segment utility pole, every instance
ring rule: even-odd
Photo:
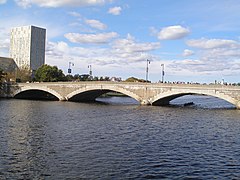
[[[147,63],[146,72],[146,82],[148,82],[148,73],[149,69],[148,65],[150,64],[150,60],[147,59]]]
[[[164,64],[161,64],[162,70],[162,83],[164,83],[164,74],[165,76],[164,68]]]
[[[92,76],[92,66],[90,65],[88,65],[89,71],[89,75]]]
[[[74,63],[70,62],[69,63],[68,74],[70,75],[72,72],[71,66],[74,66]]]
[[[89,79],[92,80],[93,80],[92,71],[92,66],[90,65],[88,65],[89,71]]]

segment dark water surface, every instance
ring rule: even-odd
[[[0,100],[0,179],[240,179],[240,110],[234,109],[232,105],[214,98],[197,96],[178,99],[174,101],[175,106],[167,107],[140,106],[130,98],[116,98],[103,99],[107,103],[87,104],[68,102],[55,102],[23,100]],[[183,103],[189,102],[194,98],[194,106],[183,107]]]

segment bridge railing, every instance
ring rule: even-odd
[[[120,82],[102,81],[84,81],[80,82],[44,82],[26,83],[19,83],[14,86],[48,86],[71,85],[87,85],[85,86],[92,85],[109,85],[135,86],[154,87],[163,87],[168,88],[166,87],[177,88],[193,88],[208,89],[206,88],[213,89],[223,89],[240,90],[240,86],[227,85],[215,84],[182,84],[164,83],[150,83],[132,82]]]

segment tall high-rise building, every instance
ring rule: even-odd
[[[34,71],[38,68],[45,63],[45,45],[46,33],[46,29],[41,28],[33,26],[23,26],[25,27],[20,27],[12,28],[10,38],[10,57],[13,58],[19,68],[23,67],[27,67]]]

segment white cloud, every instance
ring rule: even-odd
[[[58,67],[64,70],[66,70],[66,65],[70,59],[74,62],[75,65],[73,69],[80,67],[82,67],[78,69],[78,73],[85,73],[87,70],[87,65],[91,63],[94,67],[94,75],[97,75],[96,71],[105,71],[99,74],[104,75],[103,73],[107,73],[105,69],[112,70],[111,66],[119,66],[119,64],[122,64],[127,63],[128,59],[124,59],[117,55],[113,53],[112,52],[110,47],[110,49],[106,48],[94,47],[87,48],[83,47],[72,47],[67,44],[68,43],[62,42],[48,42],[47,45],[46,57],[48,65],[49,64],[58,65]],[[118,72],[115,68],[115,73]],[[84,71],[84,67],[86,67],[85,72]]]
[[[190,73],[205,74],[210,74],[214,75],[219,74],[227,74],[234,75],[239,74],[236,67],[239,67],[240,57],[240,50],[239,52],[240,44],[238,41],[223,39],[207,39],[201,38],[203,39],[191,40],[186,42],[188,46],[192,47],[197,48],[196,50],[199,56],[197,60],[190,59],[178,60],[171,62],[170,66],[174,72],[184,72],[190,74]],[[193,50],[184,49],[183,56],[187,57],[194,54]]]
[[[151,70],[150,77],[154,74],[159,77],[160,71],[160,64],[164,63],[165,65],[167,77],[170,81],[171,76],[176,76],[173,81],[179,80],[183,80],[182,77],[188,76],[187,81],[194,77],[195,81],[201,80],[201,77],[209,78],[206,82],[214,82],[215,79],[221,78],[225,75],[234,76],[240,75],[239,71],[240,65],[240,52],[226,51],[223,54],[227,56],[232,56],[234,60],[225,59],[225,57],[220,58],[221,55],[215,59],[211,59],[212,56],[207,57],[203,55],[203,57],[198,59],[191,59],[187,58],[182,60],[167,60],[161,59],[160,63],[159,58],[150,54],[150,51],[156,49],[160,45],[153,43],[137,43],[135,39],[129,35],[126,39],[118,39],[109,47],[79,47],[81,46],[73,47],[69,46],[66,42],[48,42],[47,44],[46,59],[48,64],[56,65],[61,69],[67,71],[67,66],[70,59],[74,63],[73,72],[82,74],[88,72],[87,65],[92,64],[94,71],[94,75],[99,76],[105,75],[112,76],[120,76],[124,78],[131,76],[141,77],[144,78],[145,74],[144,74],[146,66],[146,59],[151,59],[155,60],[150,65]],[[144,49],[144,45],[150,47]],[[138,49],[144,50],[139,53]],[[216,54],[221,52],[216,52]]]
[[[113,44],[113,48],[117,51],[132,53],[137,52],[137,53],[150,51],[161,48],[160,47],[160,43],[159,42],[149,43],[136,43],[134,37],[128,34],[127,38],[125,39],[120,39],[116,40]]]
[[[202,49],[206,49],[223,48],[239,48],[240,46],[240,44],[237,42],[233,40],[217,39],[206,39],[202,38],[202,39],[195,40],[191,40],[187,41],[187,44],[188,46]]]
[[[0,28],[0,56],[8,56],[9,54],[10,41],[9,36],[9,29],[7,28]]]
[[[132,36],[128,35],[127,39],[117,39],[108,47],[102,48],[104,47],[82,47],[78,46],[74,47],[69,46],[66,42],[47,42],[47,48],[46,53],[47,57],[51,59],[56,59],[53,61],[57,61],[57,59],[63,59],[61,60],[67,59],[63,57],[77,59],[98,65],[112,65],[116,66],[129,64],[132,63],[138,63],[146,61],[146,59],[154,59],[152,55],[148,52],[157,49],[161,46],[159,42],[154,43],[137,43]]]
[[[106,3],[113,1],[111,0],[15,0],[15,1],[18,5],[23,7],[25,8],[29,7],[33,4],[35,4],[41,7],[56,7],[69,6],[76,7],[91,6],[102,5]]]
[[[191,40],[187,42],[188,45],[199,49],[198,54],[200,55],[198,60],[187,59],[174,61],[170,66],[173,71],[185,72],[192,73],[196,72],[198,74],[207,74],[214,75],[219,74],[223,75],[225,74],[235,76],[239,73],[240,57],[240,53],[239,49],[240,45],[237,41],[232,40],[220,39],[201,39],[197,40]],[[184,53],[185,55],[193,53],[191,51],[185,50]]]
[[[181,26],[177,25],[175,26],[171,26],[163,28],[158,34],[158,39],[163,40],[174,40],[183,38],[189,34],[190,32],[190,30]]]
[[[158,36],[159,31],[154,27],[150,27],[149,29],[150,31],[150,35],[153,36]]]
[[[67,13],[71,15],[71,16],[78,17],[82,17],[80,13],[72,11],[72,12]]]
[[[222,48],[218,48],[220,49],[215,49],[209,50],[205,52],[205,57],[211,57],[213,59],[214,57],[220,59],[218,58],[230,59],[230,60],[234,58],[235,59],[239,59],[240,61],[240,53],[239,49],[232,49]]]
[[[10,43],[10,40],[8,39],[2,39],[4,40],[0,40],[0,49],[8,49],[10,45],[9,41]]]
[[[232,71],[232,74],[236,73],[236,71],[234,68],[236,64],[231,61],[217,60],[210,60],[206,61],[205,59],[195,59],[197,60],[191,59],[185,59],[183,60],[177,60],[172,62],[169,66],[173,71],[178,72],[186,72],[186,71],[190,73],[209,74],[217,74],[221,73],[230,72]],[[238,72],[237,72],[238,75],[240,73]]]
[[[183,56],[188,57],[186,56],[190,56],[194,54],[194,51],[187,49],[185,49],[183,53]]]
[[[116,15],[120,15],[122,10],[122,8],[120,7],[112,7],[114,8],[110,8],[108,11],[109,14]]]
[[[158,64],[159,57],[153,56],[150,52],[159,48],[160,48],[160,43],[150,42],[144,42],[140,43],[136,42],[135,38],[129,35],[124,39],[117,39],[108,47],[83,47],[79,46],[73,47],[69,46],[66,42],[60,42],[56,43],[52,42],[47,44],[47,63],[54,64],[58,64],[59,67],[66,70],[66,65],[69,59],[73,60],[75,67],[85,67],[87,72],[87,64],[92,64],[94,67],[95,76],[99,71],[102,76],[102,74],[111,71],[111,76],[120,72],[124,71],[132,73],[125,73],[126,77],[130,74],[138,73],[141,75],[145,67],[145,63],[146,59],[150,59],[157,60],[150,64],[151,72],[158,74],[159,70]],[[223,74],[234,75],[239,74],[240,62],[239,64],[240,54],[237,50],[229,50],[211,49],[203,52],[201,58],[197,59],[169,60],[161,60],[161,63],[165,63],[168,75],[189,76],[210,75]]]
[[[100,30],[104,30],[108,27],[106,25],[97,20],[91,19],[86,19],[85,22],[86,24],[93,28],[95,28]]]
[[[69,46],[66,42],[59,41],[61,42],[47,42],[46,53],[47,56],[53,57],[57,59],[60,58],[67,57],[72,57],[76,56],[82,59],[87,58],[93,57],[94,55],[98,54],[104,50],[100,48],[91,48],[77,47],[73,47]]]
[[[7,0],[0,0],[0,4],[3,4],[7,2]]]
[[[10,39],[5,38],[7,39],[1,39],[0,37],[0,56],[8,57],[9,55],[10,40]]]
[[[115,32],[112,32],[108,33],[92,34],[85,34],[73,33],[69,33],[64,35],[70,42],[77,43],[83,43],[98,44],[102,44],[107,43],[112,39],[117,37],[119,35]]]

